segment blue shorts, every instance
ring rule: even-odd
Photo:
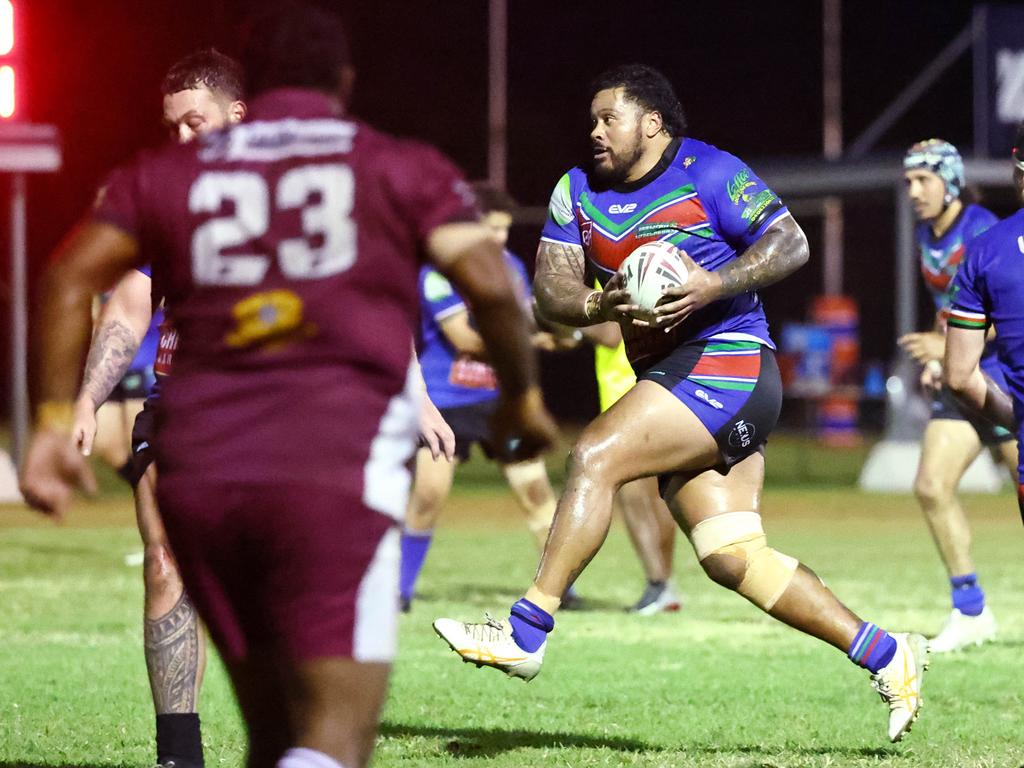
[[[777,423],[782,403],[782,384],[774,352],[764,345],[746,341],[699,341],[682,345],[638,375],[638,380],[648,380],[659,384],[670,391],[694,413],[717,442],[722,463],[729,467],[763,448],[769,434]]]

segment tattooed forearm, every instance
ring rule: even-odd
[[[545,319],[571,326],[583,326],[591,323],[584,312],[584,301],[594,288],[586,284],[585,271],[585,254],[580,246],[542,241],[538,248],[534,286],[534,291],[539,311]]]
[[[199,628],[196,611],[184,591],[178,602],[168,613],[156,620],[145,619],[144,625],[144,648],[156,714],[196,712],[197,680],[200,662]]]
[[[789,215],[774,224],[744,252],[737,259],[718,270],[722,283],[722,298],[729,297],[746,292],[753,291],[781,280],[805,264],[809,255],[807,240],[802,230]]]
[[[97,408],[105,401],[118,382],[128,370],[141,342],[129,326],[117,319],[99,327],[92,341],[88,355],[82,389],[82,394],[87,395]]]

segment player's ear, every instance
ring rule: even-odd
[[[230,104],[228,111],[228,122],[234,124],[242,121],[247,114],[247,106],[243,101],[237,100]]]
[[[338,94],[342,104],[346,109],[350,103],[354,89],[356,77],[355,69],[348,65],[346,65],[341,68],[338,81],[339,85]]]
[[[657,111],[649,111],[644,116],[644,130],[647,138],[652,138],[663,130],[663,122],[661,113]]]

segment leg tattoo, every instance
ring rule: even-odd
[[[187,595],[183,591],[180,599],[168,613],[156,620],[144,620],[144,640],[145,654],[156,714],[196,712],[196,687],[200,656],[199,630],[196,611]]]

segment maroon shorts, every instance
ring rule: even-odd
[[[180,476],[159,478],[158,499],[172,549],[178,562],[186,589],[223,657],[229,662],[245,661],[252,648],[269,649],[296,661],[328,656],[353,658],[359,661],[390,661],[394,656],[397,627],[399,537],[394,520],[367,507],[362,500],[335,489],[286,483],[250,484],[231,483]]]

